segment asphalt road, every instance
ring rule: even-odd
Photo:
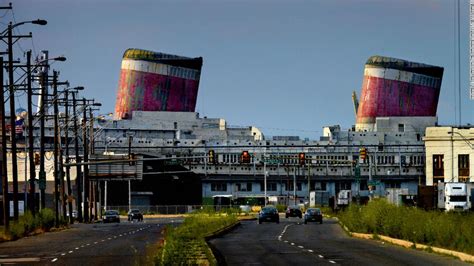
[[[7,264],[70,265],[141,265],[145,264],[144,258],[147,247],[156,244],[162,237],[160,230],[167,224],[178,224],[182,222],[183,218],[145,218],[143,222],[128,222],[122,218],[121,223],[75,224],[69,229],[57,232],[52,232],[8,242],[0,243],[0,265]]]
[[[349,237],[333,219],[324,219],[324,224],[314,223],[303,224],[303,220],[296,218],[280,218],[280,224],[264,223],[259,225],[256,221],[241,222],[241,226],[221,237],[211,240],[211,244],[215,246],[224,258],[228,265],[328,265],[338,264],[343,265],[468,265],[456,259],[413,249],[408,249],[373,240],[366,240]]]

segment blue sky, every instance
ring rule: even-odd
[[[35,54],[44,49],[49,50],[51,56],[62,55],[67,57],[67,62],[53,64],[53,68],[59,70],[63,80],[69,80],[72,86],[82,85],[86,87],[85,95],[103,103],[102,113],[113,112],[115,103],[122,54],[128,48],[139,48],[192,57],[202,56],[204,60],[197,106],[197,111],[203,116],[225,118],[230,125],[256,125],[267,135],[297,135],[314,139],[318,138],[324,125],[340,124],[344,128],[348,128],[355,123],[351,94],[354,89],[360,95],[365,60],[372,55],[390,56],[444,67],[445,71],[438,108],[439,124],[455,124],[455,78],[454,0],[394,0],[256,1],[180,0],[176,1],[130,0],[75,1],[71,0],[22,0],[8,1],[0,0],[2,7],[12,1],[16,22],[41,18],[48,20],[48,26],[25,25],[18,28],[21,33],[33,32],[33,40],[22,40],[15,48],[16,58],[23,58],[22,50],[33,49]],[[469,43],[468,0],[461,0],[461,91],[463,124],[474,122],[473,102],[469,98]],[[12,12],[0,12],[2,28],[12,19]]]

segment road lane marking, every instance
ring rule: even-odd
[[[329,261],[329,262],[335,264],[337,262],[330,260]]]
[[[123,235],[121,234],[118,236],[121,237]]]
[[[283,241],[286,243],[288,243],[288,240]]]
[[[61,256],[65,256],[67,254],[65,253],[61,253]]]
[[[293,246],[296,244],[292,243],[290,244]]]
[[[302,249],[305,247],[301,246],[297,246]]]
[[[51,260],[51,262],[55,262],[59,259],[57,258],[55,258]]]
[[[110,236],[108,239],[109,240],[111,240]]]
[[[321,258],[324,258],[324,256],[320,254],[321,255],[317,255]]]
[[[86,246],[89,246],[91,244],[87,243]]]
[[[313,250],[309,249],[308,248],[308,252],[313,253]]]
[[[73,253],[73,251],[71,250],[67,253]]]
[[[99,242],[94,242],[94,244],[97,244]]]
[[[78,247],[74,248],[77,250],[80,248]]]

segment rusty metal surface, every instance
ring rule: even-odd
[[[177,111],[194,112],[196,104],[202,63],[202,58],[190,58],[136,49],[129,49],[125,53],[123,58],[118,90],[117,100],[115,110],[115,118],[120,119],[130,119],[133,111]]]
[[[357,123],[374,123],[376,117],[405,116],[436,116],[437,107],[442,79],[443,69],[439,67],[397,59],[384,57],[371,57],[367,62],[364,73],[364,77],[361,96],[357,114]]]

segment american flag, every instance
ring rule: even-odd
[[[18,134],[22,134],[24,129],[23,128],[24,119],[20,119],[15,121],[15,133]],[[6,125],[6,129],[8,133],[9,132],[11,131],[11,126],[8,122]]]

